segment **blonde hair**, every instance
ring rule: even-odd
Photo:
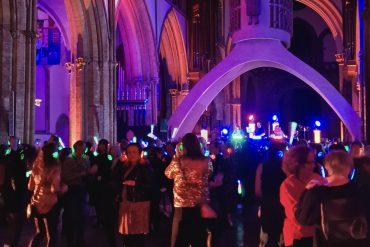
[[[335,150],[337,151],[333,151],[326,155],[324,163],[326,168],[332,170],[334,174],[339,175],[348,175],[348,173],[353,167],[354,166],[352,157],[345,151],[341,150]]]

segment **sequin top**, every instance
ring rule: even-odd
[[[209,200],[209,196],[208,181],[210,175],[212,171],[212,164],[209,159],[199,160],[184,159],[174,158],[166,169],[164,174],[170,179],[174,179],[174,187],[173,191],[174,195],[174,207],[194,207],[198,205],[203,201]]]

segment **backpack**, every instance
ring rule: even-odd
[[[351,197],[330,199],[321,203],[320,207],[321,211],[321,225],[324,236],[327,241],[334,242],[338,242],[346,240],[361,240],[367,238],[367,220],[365,214],[364,206],[358,196],[354,195]]]

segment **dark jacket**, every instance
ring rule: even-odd
[[[98,168],[97,172],[95,176],[95,182],[97,182],[99,184],[103,184],[105,185],[109,183],[111,175],[111,171],[112,161],[108,159],[108,155],[106,154],[100,154],[94,158],[91,163],[92,165],[96,164]]]
[[[119,201],[121,201],[122,191],[124,187],[123,182],[129,180],[135,180],[135,186],[127,186],[127,200],[133,202],[149,201],[151,198],[150,191],[151,193],[151,173],[149,169],[149,164],[137,164],[128,175],[124,178],[125,173],[130,168],[127,166],[122,164],[122,162],[118,162],[118,164],[116,165],[114,173],[116,178],[116,191],[118,195]]]
[[[340,186],[334,186],[330,187],[324,186],[318,186],[309,190],[305,190],[302,195],[296,209],[295,215],[298,222],[303,225],[320,225],[320,231],[317,237],[317,246],[330,246],[341,247],[354,246],[359,247],[366,246],[370,246],[368,242],[370,238],[362,239],[353,239],[355,238],[344,239],[336,238],[335,235],[344,237],[344,229],[359,230],[355,228],[344,227],[347,226],[351,226],[352,220],[363,216],[369,220],[370,211],[369,199],[369,192],[367,188],[360,186],[355,182],[350,182]],[[327,234],[331,238],[325,239],[323,234],[322,223],[327,227]],[[349,221],[347,225],[343,224]],[[322,218],[322,214],[324,215],[324,219]],[[336,230],[340,228],[340,232]]]
[[[15,151],[13,149],[7,157],[6,155],[5,166],[5,171],[3,191],[2,191],[5,203],[6,208],[8,212],[22,212],[25,207],[26,203],[27,191],[27,181],[26,174],[27,168],[24,159],[23,151],[19,150]]]

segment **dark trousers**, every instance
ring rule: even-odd
[[[206,238],[207,236],[203,221],[201,217],[199,207],[190,207],[186,208],[175,208],[172,229],[172,234],[171,247],[188,247],[190,243],[192,247],[202,247],[206,246]]]
[[[24,218],[25,218],[24,214],[20,212],[17,212],[13,213],[7,213],[6,218],[5,239],[5,243],[12,247],[14,246],[18,246],[19,241],[24,222]]]
[[[145,234],[132,234],[128,235],[123,235],[123,246],[126,247],[145,247]]]
[[[98,224],[102,224],[107,239],[108,245],[106,246],[112,247],[116,246],[116,238],[115,240],[117,229],[117,222],[118,216],[117,212],[118,210],[112,190],[107,184],[98,184],[96,193],[97,199],[95,208],[97,216]]]
[[[32,240],[30,246],[34,247],[39,246],[53,247],[57,246],[57,238],[58,232],[57,228],[59,215],[59,206],[55,205],[47,214],[39,214],[37,213],[35,208],[33,208],[34,221],[36,230],[36,234]],[[41,244],[45,239],[45,244],[41,245]]]
[[[64,196],[63,200],[64,204],[63,223],[63,229],[66,234],[67,238],[68,247],[72,247],[76,246],[83,247],[84,245],[84,232],[85,216],[84,212],[85,204],[85,195],[86,195],[84,186],[78,185],[70,185],[68,191]]]
[[[312,247],[313,245],[313,237],[305,237],[307,238],[298,239],[294,239],[293,243],[293,247]]]
[[[281,237],[283,226],[285,216],[283,207],[280,203],[279,198],[275,196],[267,197],[267,196],[262,198],[261,207],[261,225],[263,232],[268,234],[268,239],[265,247],[277,247]]]

